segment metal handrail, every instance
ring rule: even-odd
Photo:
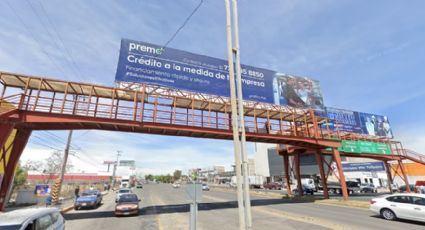
[[[132,102],[126,101],[120,104],[112,99],[103,99],[95,101],[92,99],[73,97],[62,95],[50,96],[37,93],[36,95],[26,94],[13,95],[6,97],[8,103],[12,104],[21,110],[57,114],[73,115],[94,118],[113,119],[140,122],[149,122],[165,124],[178,125],[226,130],[232,130],[231,121],[229,112],[224,113],[192,108],[185,109],[173,107],[173,103],[158,103],[159,99],[148,98],[146,101],[138,101]],[[257,120],[250,116],[246,116],[246,121],[245,125],[248,133],[252,133],[309,138],[316,138],[314,127],[310,124],[306,125],[301,122],[297,122],[293,123],[276,119],[268,119],[258,118]],[[318,126],[318,139],[338,139],[338,133]]]

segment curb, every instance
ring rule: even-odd
[[[358,208],[365,209],[369,209],[370,205],[368,201],[362,201],[350,200],[346,201],[337,199],[326,199],[310,197],[301,197],[293,196],[295,197],[290,197],[284,194],[280,194],[267,192],[257,191],[250,191],[250,194],[255,195],[266,197],[280,198],[292,201],[308,201],[313,202],[317,204],[329,205],[340,206]],[[229,188],[218,188],[216,187],[212,189],[218,191],[231,192],[236,190]]]
[[[67,212],[73,209],[74,207],[74,205],[70,206],[60,209],[62,210],[60,211],[62,214]]]
[[[369,202],[365,201],[361,201],[349,200],[347,201],[335,199],[329,199],[327,200],[318,200],[314,201],[314,203],[328,205],[342,206],[349,207],[353,207],[357,208],[368,209],[370,206]]]
[[[250,191],[250,194],[253,195],[261,196],[266,197],[281,198],[285,196],[285,194],[273,193],[269,192],[255,191]],[[219,191],[230,192],[235,192],[236,190],[232,188],[227,188],[211,187],[211,190]]]

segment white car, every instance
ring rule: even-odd
[[[0,229],[20,230],[33,229],[40,229],[63,230],[65,227],[65,220],[60,213],[60,210],[56,208],[27,208],[25,209],[21,209],[0,214]]]
[[[173,188],[179,188],[182,186],[178,183],[174,183],[173,185],[172,183]]]
[[[425,194],[407,193],[401,193],[399,194],[395,194],[382,196],[377,198],[373,198],[370,202],[370,210],[380,215],[385,219],[390,220],[394,220],[398,218],[425,222]]]
[[[202,190],[205,191],[209,191],[210,190],[208,185],[206,184],[202,184]]]
[[[132,193],[131,189],[127,188],[122,188],[124,189],[119,189],[117,192],[116,198],[115,201],[117,202],[122,194],[125,194]]]

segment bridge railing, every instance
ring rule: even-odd
[[[46,113],[79,116],[94,118],[122,120],[138,122],[147,122],[198,127],[225,130],[232,130],[231,117],[231,113],[227,111],[223,112],[212,111],[207,109],[186,108],[176,107],[172,97],[161,97],[157,95],[146,95],[144,100],[133,101],[115,100],[110,98],[92,97],[77,95],[39,91],[25,94],[12,95],[4,98],[0,101],[13,105],[21,110]],[[281,119],[247,116],[245,116],[245,128],[247,133],[251,133],[300,137],[330,139],[338,139],[338,133],[322,127],[315,128],[307,119],[311,119],[308,114],[303,114],[305,122],[301,121],[289,122]]]

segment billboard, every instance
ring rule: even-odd
[[[392,130],[387,116],[376,115],[372,114],[364,113],[359,113],[359,118],[362,131],[362,133],[374,136],[378,136],[382,137],[393,138]]]
[[[392,130],[387,116],[365,113],[347,110],[329,107],[327,107],[323,110],[316,110],[315,114],[319,116],[323,116],[329,118],[330,120],[327,125],[331,130],[335,130],[360,134],[383,137],[389,138],[393,138]],[[326,128],[326,124],[323,125],[323,127]]]
[[[47,184],[36,184],[34,192],[35,195],[39,197],[41,196],[45,196],[49,194],[50,192],[50,186]]]
[[[374,172],[385,171],[384,163],[382,162],[366,162],[362,163],[344,163],[342,164],[344,172]]]
[[[171,48],[164,48],[154,44],[130,40],[126,39],[122,39],[118,64],[115,81],[121,82],[145,83],[208,94],[230,97],[228,68],[228,64],[227,60],[220,59],[192,53]],[[323,102],[319,82],[305,78],[281,74],[271,70],[244,65],[242,65],[242,79],[243,95],[245,100],[255,101],[283,105],[289,105],[299,107],[304,107],[323,108]]]
[[[119,162],[119,166],[128,167],[135,167],[135,161],[133,160],[120,160]]]
[[[322,95],[320,89],[320,85],[318,81],[310,79],[303,77],[297,77],[285,74],[276,73],[274,77],[274,82],[275,92],[275,104],[284,105],[289,105],[289,106],[305,108],[307,107],[312,108],[323,108],[323,100]]]

